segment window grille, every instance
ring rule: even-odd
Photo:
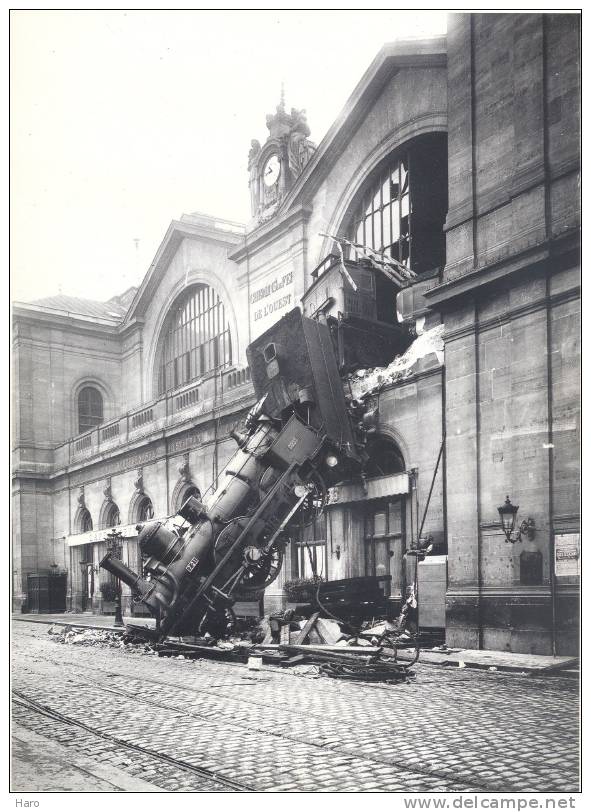
[[[352,216],[351,235],[353,241],[387,255],[408,266],[411,255],[411,215],[412,211],[409,180],[410,166],[410,156],[408,152],[387,164],[362,196],[358,207]]]
[[[103,401],[101,393],[94,387],[87,386],[82,389],[78,396],[78,411],[79,433],[83,433],[92,429],[103,422]]]
[[[352,241],[397,260],[419,274],[445,266],[445,241],[444,226],[448,205],[447,139],[445,133],[429,133],[413,139],[408,145],[392,154],[369,176],[344,225],[343,233]],[[351,249],[349,258],[356,259],[355,253]]]
[[[169,317],[162,345],[158,388],[159,394],[174,389],[200,377],[211,371],[231,364],[232,358],[231,337],[224,306],[216,292],[207,285],[200,285],[190,289],[173,309]]]

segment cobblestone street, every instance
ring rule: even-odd
[[[80,764],[87,791],[155,789],[170,791],[395,791],[523,791],[570,792],[578,790],[578,697],[576,680],[554,675],[544,677],[417,665],[414,680],[399,685],[355,684],[270,668],[250,672],[245,666],[215,662],[160,658],[121,648],[61,645],[52,639],[45,624],[14,623],[13,634],[13,791],[49,790],[48,784],[22,768],[22,758],[34,759],[42,741],[71,755],[72,765]],[[56,766],[55,791],[69,791]]]

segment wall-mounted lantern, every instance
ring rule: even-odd
[[[512,544],[522,540],[522,535],[527,535],[528,539],[533,539],[535,534],[535,520],[529,517],[521,523],[517,531],[515,531],[516,520],[519,507],[512,504],[508,495],[507,496],[504,504],[498,507],[498,512],[501,519],[502,527],[507,542]]]

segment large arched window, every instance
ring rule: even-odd
[[[83,433],[92,429],[103,422],[103,399],[101,394],[95,387],[89,386],[85,386],[80,391],[78,395],[78,427],[79,433]]]
[[[158,383],[159,394],[175,388],[198,378],[208,372],[230,364],[232,360],[231,336],[224,306],[216,292],[208,286],[202,284],[189,289],[174,307],[167,320],[161,348]]]
[[[370,175],[347,218],[345,232],[352,241],[393,258],[410,267],[417,275],[445,265],[445,238],[443,230],[447,208],[447,139],[444,133],[430,133],[416,138],[405,147],[397,150]]]

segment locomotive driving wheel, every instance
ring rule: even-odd
[[[287,541],[285,537],[279,536],[272,544],[269,549],[251,546],[244,548],[244,559],[245,569],[236,589],[236,596],[247,598],[264,589],[272,583],[278,576],[283,562],[284,552]]]
[[[259,529],[259,533],[247,533],[238,546],[232,552],[224,568],[224,577],[226,581],[226,588],[237,598],[249,599],[253,594],[264,589],[276,579],[282,566],[284,550],[288,538],[280,534],[269,547],[267,545],[273,531],[266,531]],[[226,556],[244,529],[247,519],[243,518],[233,520],[219,533],[214,548],[214,557],[216,565]]]

